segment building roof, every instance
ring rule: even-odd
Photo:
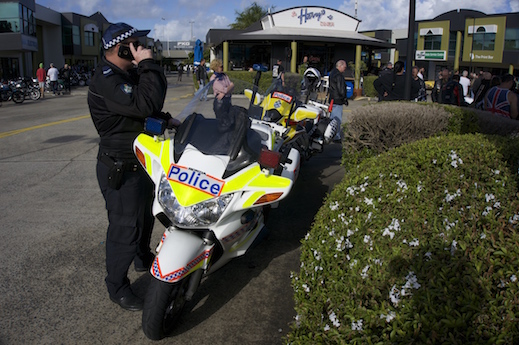
[[[363,35],[357,32],[359,20],[342,12],[325,7],[309,6],[291,8],[268,15],[245,30],[236,30],[212,29],[208,31],[206,41],[209,46],[216,46],[225,41],[251,41],[255,40],[274,41],[312,41],[367,45],[380,48],[393,48],[394,44]]]
[[[277,40],[288,40],[332,42],[350,44],[362,44],[377,47],[391,48],[393,45],[378,39],[366,36],[357,32],[345,31],[332,31],[320,29],[288,28],[278,27],[271,28],[259,31],[243,33],[240,35],[241,39],[257,39],[274,41]]]

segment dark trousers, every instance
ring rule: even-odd
[[[234,122],[229,113],[231,106],[231,97],[225,97],[220,100],[215,97],[213,104],[213,108],[216,118],[219,122],[219,126],[227,127]]]
[[[106,265],[107,275],[105,280],[109,294],[115,298],[119,298],[130,292],[130,282],[126,275],[133,260],[136,267],[149,267],[154,257],[150,250],[150,241],[154,220],[151,210],[154,189],[153,184],[143,169],[139,168],[136,172],[125,171],[123,177],[122,184],[119,190],[111,188],[108,184],[109,166],[98,160],[97,165],[97,176],[99,185],[105,200],[109,223],[106,241]]]

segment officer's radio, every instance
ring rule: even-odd
[[[118,56],[126,60],[133,61],[134,59],[129,46],[121,44],[119,47],[118,54]]]

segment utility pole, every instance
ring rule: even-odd
[[[411,100],[411,94],[412,72],[412,65],[414,58],[414,44],[415,22],[415,4],[416,0],[410,0],[409,9],[409,15],[407,41],[406,62],[405,83],[404,96],[405,100]]]

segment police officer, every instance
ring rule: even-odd
[[[151,233],[154,221],[151,211],[151,206],[153,199],[153,184],[139,165],[132,151],[132,144],[137,135],[142,132],[145,118],[151,116],[174,123],[170,115],[161,112],[165,99],[167,84],[162,68],[153,62],[151,50],[140,45],[138,39],[147,35],[149,30],[139,31],[125,23],[117,23],[109,26],[102,37],[104,55],[89,86],[88,101],[92,119],[100,137],[100,141],[96,171],[99,185],[106,203],[109,224],[106,241],[106,265],[107,275],[105,280],[110,298],[115,303],[127,310],[142,310],[143,300],[132,292],[127,274],[133,260],[136,271],[147,271],[155,258],[149,249]]]

